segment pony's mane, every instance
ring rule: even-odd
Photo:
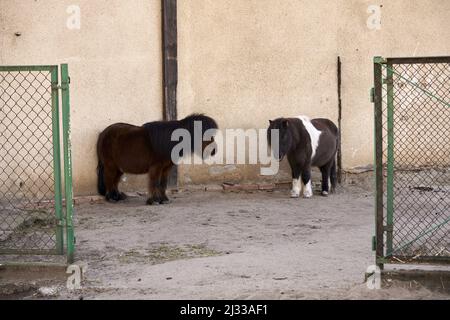
[[[192,134],[194,133],[194,126],[195,122],[201,122],[202,124],[202,133],[210,129],[217,129],[218,127],[217,123],[216,122],[213,118],[207,116],[201,113],[194,113],[179,121],[182,127],[186,129]]]
[[[161,156],[168,157],[170,158],[173,147],[179,143],[178,141],[171,141],[172,133],[177,129],[186,129],[191,135],[191,147],[193,152],[194,144],[194,126],[196,121],[201,122],[202,126],[202,134],[209,129],[217,129],[218,127],[216,122],[214,119],[203,114],[194,113],[181,120],[167,121],[155,121],[144,124],[143,127],[147,130],[149,141],[154,151],[156,152]]]

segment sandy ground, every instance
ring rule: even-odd
[[[373,194],[351,187],[327,198],[316,195],[311,199],[290,199],[287,191],[240,193],[186,191],[172,195],[170,205],[146,206],[144,197],[134,197],[121,204],[99,203],[76,206],[76,231],[77,245],[76,260],[87,265],[81,291],[69,291],[61,284],[53,298],[84,299],[351,299],[450,298],[444,295],[421,288],[406,288],[398,286],[380,290],[369,290],[364,283],[364,273],[374,260],[371,243],[374,227]]]

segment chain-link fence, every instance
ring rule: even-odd
[[[0,254],[64,254],[64,239],[63,228],[67,222],[63,213],[61,178],[61,160],[60,139],[58,66],[32,66],[28,67],[0,67]]]
[[[450,56],[436,58],[401,58],[389,59],[375,58],[375,114],[377,197],[377,228],[376,247],[378,262],[445,261],[450,261]]]

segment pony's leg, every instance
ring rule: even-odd
[[[150,168],[149,173],[149,197],[147,201],[147,205],[151,205],[156,202],[157,203],[161,202],[161,197],[159,188],[160,184],[161,168],[158,166],[154,166]]]
[[[104,171],[104,178],[106,190],[106,194],[105,197],[107,201],[118,201],[120,200],[120,196],[117,187],[118,180],[117,179],[117,173],[118,169],[113,166],[105,166]]]
[[[302,177],[302,187],[303,197],[306,198],[311,198],[313,195],[312,185],[311,178],[311,169],[309,166],[302,171],[301,179]]]
[[[119,191],[118,186],[121,178],[123,174],[123,172],[119,170],[118,170],[115,177],[114,182],[114,189],[117,193],[117,196],[118,200],[116,201],[124,200],[127,198],[126,194],[122,192]]]
[[[301,190],[300,173],[300,169],[298,165],[294,165],[293,167],[292,165],[292,187],[291,192],[290,194],[291,198],[297,198],[300,196]]]
[[[172,165],[169,166],[164,168],[161,173],[160,182],[160,193],[161,199],[160,203],[162,204],[167,203],[169,202],[169,198],[168,198],[166,193],[168,180],[168,176],[172,167]]]
[[[320,168],[322,175],[322,196],[328,196],[329,192],[329,182],[331,167],[332,163],[330,162]]]
[[[335,158],[334,158],[332,162],[331,168],[330,171],[331,190],[331,193],[335,193],[337,184],[337,162]]]

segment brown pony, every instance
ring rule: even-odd
[[[219,128],[215,120],[202,114],[193,114],[180,121],[158,121],[147,123],[142,126],[138,126],[122,123],[113,124],[100,133],[97,144],[98,165],[97,169],[98,179],[98,192],[109,201],[118,201],[126,199],[126,195],[118,190],[119,181],[124,173],[137,174],[148,173],[149,177],[148,189],[149,193],[147,204],[159,203],[163,204],[169,201],[166,192],[168,175],[174,164],[171,153],[173,148],[179,141],[172,141],[172,133],[178,129],[184,129],[188,131],[192,140],[190,153],[202,153],[209,144],[214,143],[214,138],[209,141],[202,141],[202,151],[194,149],[194,123],[201,124],[202,138],[206,130]]]

